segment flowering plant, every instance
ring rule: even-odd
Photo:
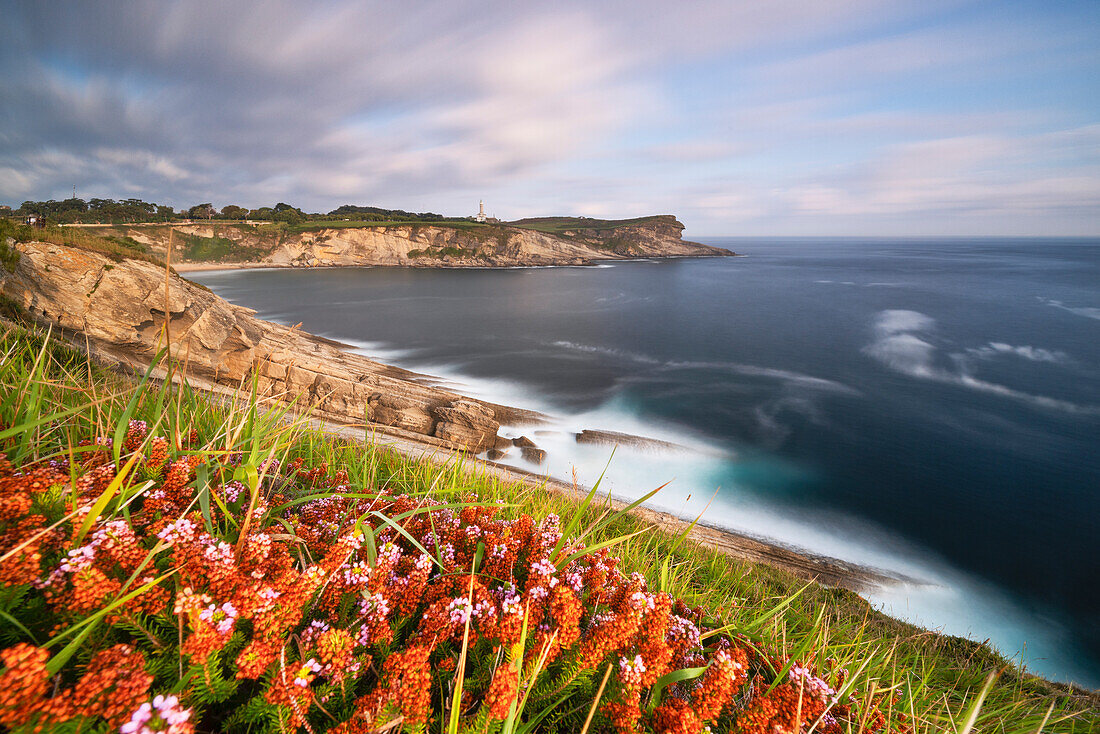
[[[0,651],[0,725],[38,730],[76,721],[100,721],[123,732],[188,732],[210,729],[370,731],[396,723],[413,732],[445,719],[467,731],[514,730],[524,722],[551,721],[564,730],[589,713],[601,729],[693,732],[736,724],[744,732],[847,730],[855,693],[844,689],[843,672],[793,664],[780,685],[766,685],[786,663],[730,629],[721,628],[667,593],[653,591],[639,573],[623,573],[608,544],[590,551],[564,532],[558,517],[504,516],[502,503],[407,494],[347,485],[347,474],[302,460],[253,462],[232,452],[197,451],[198,437],[189,433],[183,442],[152,434],[146,422],[130,420],[116,461],[111,438],[93,437],[71,457],[17,466],[0,460],[0,576],[6,596],[63,632],[45,645],[37,633]],[[886,721],[874,705],[859,708],[865,731],[886,731]]]

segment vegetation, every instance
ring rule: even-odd
[[[581,230],[591,230],[598,233],[625,227],[656,223],[673,219],[668,215],[657,215],[623,220],[605,220],[582,217],[544,217],[523,219],[507,223],[511,226],[538,231],[551,234],[560,235]]]
[[[428,258],[441,259],[448,257],[464,259],[472,258],[480,255],[476,249],[471,249],[448,246],[440,248],[432,247],[424,249],[414,249],[409,251],[408,256],[411,258],[419,258],[424,257]]]
[[[344,205],[326,214],[306,212],[282,201],[273,206],[250,209],[232,204],[222,207],[220,211],[210,202],[197,204],[177,212],[170,206],[146,202],[140,199],[92,199],[87,201],[74,197],[66,200],[26,201],[10,213],[10,217],[21,218],[34,215],[55,224],[107,224],[164,223],[183,220],[232,221],[257,220],[293,225],[315,221],[402,223],[417,222],[470,221],[467,219],[450,220],[442,215],[430,212],[416,213],[399,210],[364,206]]]
[[[0,266],[9,271],[13,271],[18,264],[20,257],[20,252],[9,243],[9,239],[15,242],[28,242],[33,234],[31,228],[26,226],[17,226],[9,220],[0,219]]]
[[[51,226],[41,228],[21,226],[16,227],[9,220],[0,220],[0,233],[7,228],[14,228],[15,235],[11,235],[17,242],[37,241],[68,246],[87,251],[102,254],[117,262],[126,259],[142,260],[164,267],[164,261],[157,256],[149,252],[147,247],[130,237],[87,229]],[[15,252],[17,262],[19,252]]]
[[[53,223],[102,222],[118,223],[131,222],[169,221],[176,217],[174,210],[170,207],[149,203],[139,199],[112,200],[94,198],[88,201],[76,197],[60,201],[24,201],[20,207],[13,212],[13,216],[22,217],[33,215],[45,218]]]
[[[229,238],[216,235],[208,237],[177,231],[175,235],[176,253],[184,259],[199,262],[203,261],[216,262],[245,262],[260,258],[269,252],[269,248],[253,247],[239,243]]]
[[[187,387],[124,380],[41,334],[8,328],[0,337],[0,726],[13,730],[164,732],[215,731],[702,731],[777,731],[1093,731],[1100,722],[1093,700],[1024,675],[983,646],[914,629],[875,614],[854,595],[799,583],[779,572],[743,564],[654,530],[632,516],[608,513],[592,493],[581,501],[479,475],[456,460],[442,466],[331,438],[248,394],[228,403],[211,403]]]

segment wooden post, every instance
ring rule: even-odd
[[[170,264],[173,242],[174,228],[169,224],[169,234],[166,258],[165,281],[165,320],[164,324],[166,355],[166,368],[171,359],[170,314],[170,306],[169,289],[171,269],[170,271]]]

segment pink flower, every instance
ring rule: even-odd
[[[150,702],[143,703],[133,712],[130,720],[121,726],[119,734],[187,734],[194,729],[187,723],[192,713],[190,709],[181,708],[177,697],[158,695]]]
[[[316,673],[320,672],[322,666],[313,658],[308,659],[298,671],[294,680],[294,684],[301,687],[307,687],[313,679]]]

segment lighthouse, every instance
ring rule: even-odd
[[[479,211],[475,219],[478,223],[484,223],[487,218],[484,211],[484,204],[483,200],[479,202]]]

